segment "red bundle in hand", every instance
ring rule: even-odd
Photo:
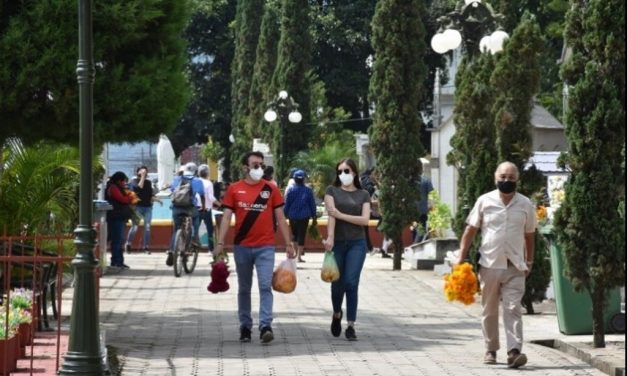
[[[228,269],[228,259],[224,253],[217,258],[218,259],[214,258],[214,262],[212,263],[211,276],[211,281],[207,288],[209,292],[213,293],[224,292],[229,289],[229,284],[227,280],[230,273]]]

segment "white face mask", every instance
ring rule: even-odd
[[[257,181],[259,181],[263,176],[264,172],[262,168],[258,168],[256,169],[250,169],[249,174],[252,180]]]
[[[343,186],[348,186],[350,185],[354,182],[354,178],[352,174],[341,173],[339,176],[339,178]]]

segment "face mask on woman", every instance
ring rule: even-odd
[[[354,178],[352,174],[348,173],[341,173],[339,176],[340,181],[343,186],[348,186],[352,184],[354,180]]]

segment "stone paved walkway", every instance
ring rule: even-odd
[[[206,289],[209,279],[209,255],[201,255],[198,268],[193,274],[175,278],[171,268],[165,266],[163,252],[150,255],[130,255],[125,259],[132,269],[105,275],[101,280],[100,318],[107,345],[114,352],[113,373],[124,375],[353,375],[433,376],[446,375],[510,375],[521,372],[527,375],[605,375],[601,371],[574,357],[554,349],[530,343],[531,339],[549,339],[560,336],[554,314],[525,316],[525,352],[530,360],[524,371],[517,371],[506,368],[504,348],[498,352],[498,365],[487,366],[481,363],[484,351],[480,327],[478,303],[467,307],[460,304],[446,302],[442,293],[442,280],[431,272],[411,270],[403,263],[403,271],[391,271],[391,259],[368,256],[361,280],[356,342],[349,342],[343,337],[333,338],[329,330],[331,313],[330,286],[318,278],[323,254],[306,254],[306,263],[299,264],[297,290],[291,294],[274,293],[275,320],[273,324],[275,340],[268,345],[260,345],[255,327],[252,343],[240,344],[236,308],[237,279],[234,271],[229,278],[230,289],[227,293],[209,294]],[[257,319],[258,297],[255,284],[253,288],[253,319]],[[63,295],[71,297],[70,289]],[[283,256],[277,255],[277,264]]]

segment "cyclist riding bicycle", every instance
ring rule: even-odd
[[[175,236],[182,223],[185,216],[192,216],[192,241],[196,246],[200,247],[198,235],[200,224],[200,219],[198,207],[202,210],[206,209],[205,203],[204,186],[201,180],[196,176],[197,170],[197,165],[192,162],[188,162],[184,167],[182,175],[174,178],[170,188],[173,196],[177,194],[180,185],[189,184],[188,190],[191,198],[187,204],[174,203],[174,199],[171,207],[172,213],[173,230],[172,237],[166,260],[166,265],[173,266],[173,256],[172,251],[174,248]],[[200,198],[201,205],[196,204]]]

